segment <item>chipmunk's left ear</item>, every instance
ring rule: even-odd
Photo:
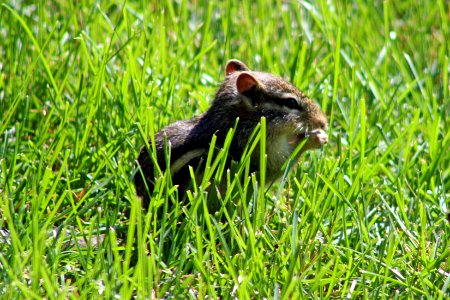
[[[234,59],[230,60],[229,60],[226,65],[226,76],[227,76],[237,71],[250,71],[248,67],[242,62],[238,60]]]
[[[244,72],[243,73],[239,75],[236,81],[236,85],[237,91],[241,94],[245,94],[252,91],[253,90],[259,86],[260,86],[260,82],[252,75],[250,73]]]

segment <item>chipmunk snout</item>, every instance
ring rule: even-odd
[[[328,134],[322,129],[316,129],[310,132],[309,133],[309,137],[311,140],[311,146],[314,148],[320,148],[324,145],[328,143]]]

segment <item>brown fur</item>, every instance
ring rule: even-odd
[[[188,152],[195,150],[195,154],[202,153],[191,160],[175,174],[171,174],[173,185],[179,185],[179,190],[182,194],[189,186],[190,180],[188,169],[189,165],[201,172],[200,162],[205,159],[213,135],[217,135],[217,145],[222,146],[229,129],[234,127],[237,117],[239,119],[235,134],[229,152],[229,157],[235,160],[239,160],[254,129],[260,121],[262,116],[266,118],[267,130],[267,182],[275,180],[281,165],[304,139],[308,138],[304,150],[318,148],[327,142],[326,132],[328,124],[324,114],[317,105],[297,88],[280,77],[265,73],[250,71],[245,64],[236,60],[232,60],[227,63],[226,72],[226,78],[217,92],[214,100],[207,112],[190,120],[178,121],[164,128],[155,135],[156,155],[158,164],[162,171],[166,169],[164,149],[164,134],[170,143],[171,157],[170,163],[172,164]],[[149,204],[150,199],[147,187],[150,193],[154,190],[155,168],[147,148],[143,147],[138,158],[138,163],[142,170],[144,177],[138,172],[135,177],[137,194],[143,198],[145,207]],[[257,171],[259,167],[259,154],[257,150],[251,157],[251,171]],[[293,103],[299,107],[293,108],[287,103],[293,98],[298,101]]]

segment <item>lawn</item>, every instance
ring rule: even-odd
[[[444,299],[450,297],[450,227],[448,219],[450,200],[450,43],[450,7],[448,1],[323,1],[181,1],[18,1],[5,1],[0,7],[0,295],[2,299],[180,298],[291,299],[331,298],[366,299]],[[176,120],[187,119],[207,110],[225,74],[225,62],[233,57],[245,62],[250,68],[280,75],[298,86],[321,107],[329,119],[329,142],[324,149],[303,155],[297,167],[283,174],[283,179],[266,188],[258,183],[264,180],[265,171],[239,176],[222,168],[227,149],[212,157],[205,181],[196,183],[186,202],[181,204],[167,174],[158,178],[158,186],[148,210],[142,210],[133,183],[139,149],[158,130]],[[236,193],[226,193],[220,211],[210,213],[206,204],[209,179],[223,172]],[[254,148],[264,144],[263,129],[254,141]],[[256,191],[251,197],[243,197],[251,186]],[[236,164],[246,171],[245,158]]]

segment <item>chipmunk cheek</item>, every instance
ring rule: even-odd
[[[296,145],[298,142],[298,138],[296,136],[292,137],[292,138],[288,140],[288,144],[291,145]]]
[[[291,145],[295,145],[299,144],[302,140],[304,140],[306,136],[305,133],[301,133],[299,134],[295,134],[289,139],[288,140],[288,144]]]

